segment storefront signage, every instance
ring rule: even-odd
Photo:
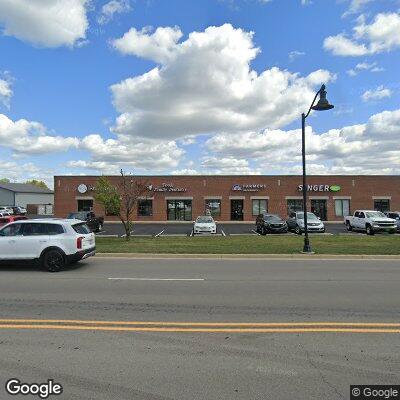
[[[310,192],[339,192],[341,189],[342,188],[338,185],[307,185],[307,191]],[[298,187],[298,191],[303,191],[303,185],[299,185]]]
[[[256,192],[265,189],[267,186],[264,184],[236,184],[232,186],[232,191],[254,192]]]
[[[93,186],[91,187],[86,185],[86,184],[83,183],[78,185],[77,190],[80,194],[84,194],[88,192],[89,191],[95,191],[95,187]]]
[[[148,190],[150,191],[157,192],[185,192],[188,190],[185,188],[179,187],[175,187],[174,184],[170,183],[162,183],[162,185],[160,186],[155,186],[151,184],[148,186]]]

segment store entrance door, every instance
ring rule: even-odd
[[[167,203],[167,220],[186,221],[192,221],[192,200],[168,200]]]
[[[327,221],[327,200],[313,199],[311,201],[311,212],[313,213],[323,221]]]
[[[236,200],[231,200],[231,220],[236,221],[243,221],[243,200],[239,200],[235,199]]]

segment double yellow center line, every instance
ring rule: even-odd
[[[110,321],[76,320],[28,319],[0,319],[0,330],[12,329],[19,330],[27,329],[38,330],[77,330],[100,331],[145,332],[193,332],[216,333],[330,333],[400,333],[400,323],[375,323],[327,322],[290,322],[256,323],[249,322],[245,323],[229,322],[182,322]]]

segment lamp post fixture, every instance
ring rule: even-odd
[[[319,111],[323,111],[332,109],[335,107],[330,104],[326,98],[326,91],[325,85],[322,85],[320,89],[316,94],[307,114],[302,113],[302,156],[303,178],[303,202],[304,224],[305,235],[304,242],[303,253],[312,253],[311,247],[308,234],[307,217],[307,195],[306,170],[306,163],[305,140],[305,123],[306,119],[310,114],[311,110]],[[318,102],[315,106],[314,104],[319,94],[320,98]]]

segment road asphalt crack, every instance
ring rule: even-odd
[[[333,385],[326,377],[321,370],[312,359],[310,355],[308,350],[304,348],[304,347],[300,342],[299,346],[302,348],[305,353],[306,359],[310,366],[316,370],[320,376],[322,382],[327,386],[333,390],[341,399],[345,399],[345,398],[335,385]]]

